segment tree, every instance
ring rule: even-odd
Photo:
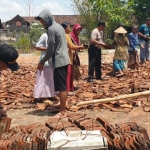
[[[38,25],[31,26],[33,27],[31,28],[29,36],[31,45],[34,43],[38,42],[38,40],[43,33],[47,31],[46,30],[42,28],[44,27],[40,24]]]
[[[107,27],[105,35],[106,38],[113,38],[113,31],[117,28],[118,24],[123,23],[121,24],[128,25],[132,24],[132,20],[131,15],[132,17],[133,11],[131,7],[129,6],[132,4],[125,1],[115,0],[73,0],[74,4],[74,6],[78,12],[81,16],[83,20],[87,27],[88,37],[93,27],[96,27],[98,20],[102,20],[106,21]]]
[[[81,19],[79,20],[82,24],[82,21],[86,26],[87,37],[89,38],[91,31],[94,27],[96,22],[96,16],[94,16],[92,11],[92,7],[91,3],[87,0],[73,0],[73,5],[74,11],[78,13],[79,15],[80,13]]]
[[[146,19],[146,18],[150,17],[150,0],[129,0],[129,2],[131,5],[131,6],[134,11],[134,15],[139,24],[139,25],[144,23]]]
[[[31,11],[33,8],[32,9],[33,0],[24,0],[25,3],[27,7],[27,9],[25,8],[26,13],[27,11],[28,16],[31,16]]]

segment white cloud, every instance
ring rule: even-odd
[[[71,12],[66,9],[62,8],[58,3],[59,2],[45,2],[47,3],[43,3],[39,6],[36,6],[34,10],[35,10],[34,13],[35,16],[39,14],[43,9],[49,9],[53,15],[67,15],[68,13],[68,16]]]
[[[20,5],[15,2],[13,2],[9,0],[0,0],[0,17],[2,21],[2,22],[7,21],[11,19],[17,15],[17,14],[21,15],[25,15],[26,14],[24,8]]]
[[[7,21],[11,19],[17,15],[17,14],[21,16],[26,16],[28,15],[26,11],[24,10],[28,10],[27,9],[26,5],[22,6],[19,4],[13,1],[9,0],[0,0],[0,17],[2,21],[3,22]],[[49,9],[53,15],[65,15],[70,14],[72,13],[68,10],[61,7],[59,3],[53,1],[53,2],[39,3],[38,6],[32,6],[32,10],[31,15],[36,16],[44,9]]]

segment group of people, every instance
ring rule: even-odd
[[[41,55],[40,60],[37,66],[38,71],[37,71],[35,88],[34,89],[34,97],[42,101],[48,98],[54,98],[56,94],[59,94],[60,105],[55,105],[51,108],[59,112],[55,117],[60,117],[65,116],[66,104],[67,96],[71,96],[75,94],[74,89],[73,81],[80,79],[80,73],[79,69],[80,63],[78,52],[82,51],[86,48],[85,45],[81,45],[80,42],[79,35],[82,30],[82,26],[79,24],[74,25],[72,32],[70,34],[70,27],[69,23],[65,22],[58,24],[49,10],[45,9],[36,17],[47,31],[47,32],[42,35],[36,45],[37,50],[41,51]],[[142,63],[146,60],[149,61],[149,52],[148,48],[149,44],[149,34],[150,18],[146,19],[146,24],[142,25],[138,30],[138,26],[133,26],[132,31],[127,37],[126,35],[127,31],[122,27],[120,27],[113,32],[115,32],[115,36],[112,43],[115,47],[115,52],[113,60],[113,68],[117,76],[123,75],[123,71],[128,59],[128,66],[131,68],[139,68],[138,47],[140,45],[140,59]],[[90,44],[88,48],[88,58],[89,62],[88,75],[88,82],[93,82],[94,78],[94,73],[95,71],[96,80],[105,80],[102,76],[101,67],[101,47],[108,48],[109,46],[104,41],[103,36],[103,32],[106,26],[105,22],[99,20],[97,27],[92,31],[90,40]],[[8,67],[12,70],[18,70],[19,66],[16,62],[18,55],[17,51],[12,47],[4,43],[3,46],[0,46],[0,71]],[[0,110],[0,114],[5,114],[1,108]]]
[[[127,67],[131,69],[139,69],[140,63],[142,64],[145,62],[150,60],[149,55],[149,48],[150,30],[150,18],[146,18],[146,23],[140,26],[141,27],[135,26],[132,27],[132,31],[127,37],[126,35],[127,31],[122,27],[119,27],[117,30],[113,31],[117,33],[116,36],[115,36],[112,44],[116,45],[114,59],[113,63],[114,69],[114,70],[119,72],[118,76],[119,75],[123,75],[123,71],[125,67],[126,63],[127,65]],[[139,59],[138,50],[140,47],[140,57]]]
[[[78,80],[80,77],[80,73],[79,69],[80,61],[78,56],[78,52],[83,50],[84,49],[85,49],[84,45],[81,45],[80,42],[78,35],[82,30],[82,26],[79,24],[75,24],[71,33],[70,32],[70,27],[69,23],[65,22],[61,23],[63,24],[58,24],[55,20],[53,16],[50,12],[50,11],[45,9],[36,17],[37,21],[38,19],[44,27],[47,31],[47,32],[42,35],[36,45],[36,49],[42,51],[40,61],[37,67],[38,69],[36,80],[36,83],[34,91],[34,97],[43,100],[47,98],[54,97],[55,94],[59,94],[60,104],[59,106],[58,104],[53,106],[52,111],[61,111],[54,117],[60,117],[65,115],[66,103],[67,96],[71,96],[75,94],[74,92],[74,88],[73,81],[74,79]]]
[[[114,32],[114,38],[112,43],[111,46],[115,46],[115,53],[113,59],[113,70],[116,72],[116,76],[120,76],[124,75],[124,71],[126,67],[130,68],[131,69],[139,69],[140,63],[141,61],[141,64],[145,62],[150,60],[149,57],[149,50],[150,30],[150,18],[146,18],[146,23],[142,25],[139,27],[134,25],[132,28],[132,32],[131,33],[127,35],[127,31],[121,26],[117,29]],[[94,70],[95,72],[95,79],[100,80],[104,80],[104,78],[102,78],[101,65],[101,47],[108,48],[110,47],[106,44],[108,43],[103,42],[103,32],[105,28],[105,22],[99,22],[97,28],[96,28],[92,31],[91,36],[90,45],[88,50],[89,62],[89,71],[88,73],[89,77],[87,81],[92,82],[94,78]],[[138,53],[138,49],[140,46],[140,59]]]

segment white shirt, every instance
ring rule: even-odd
[[[48,47],[47,43],[48,39],[48,37],[46,33],[42,34],[38,41],[36,45],[36,47],[43,47],[47,48]],[[45,62],[44,67],[48,67],[51,66],[52,68],[52,58],[49,59],[49,60]],[[42,58],[43,58],[46,53],[46,51],[42,51],[41,54],[40,61],[41,59]]]
[[[96,28],[92,31],[91,35],[91,39],[93,39],[99,42],[103,43],[103,31],[99,31],[98,28]],[[96,45],[94,46],[98,47],[100,46]]]

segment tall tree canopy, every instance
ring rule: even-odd
[[[129,5],[133,4],[131,2],[129,3],[125,1],[115,0],[73,0],[73,1],[75,5],[74,5],[76,9],[79,13],[82,16],[83,20],[87,26],[88,35],[94,27],[96,27],[98,20],[102,20],[106,21],[107,28],[105,34],[106,38],[112,38],[113,32],[117,27],[120,23],[125,25],[129,25],[132,24],[132,20],[131,17],[133,13],[132,7]]]
[[[130,3],[132,8],[134,11],[134,15],[139,24],[139,25],[145,23],[146,18],[150,17],[150,0],[129,0],[129,4]]]

